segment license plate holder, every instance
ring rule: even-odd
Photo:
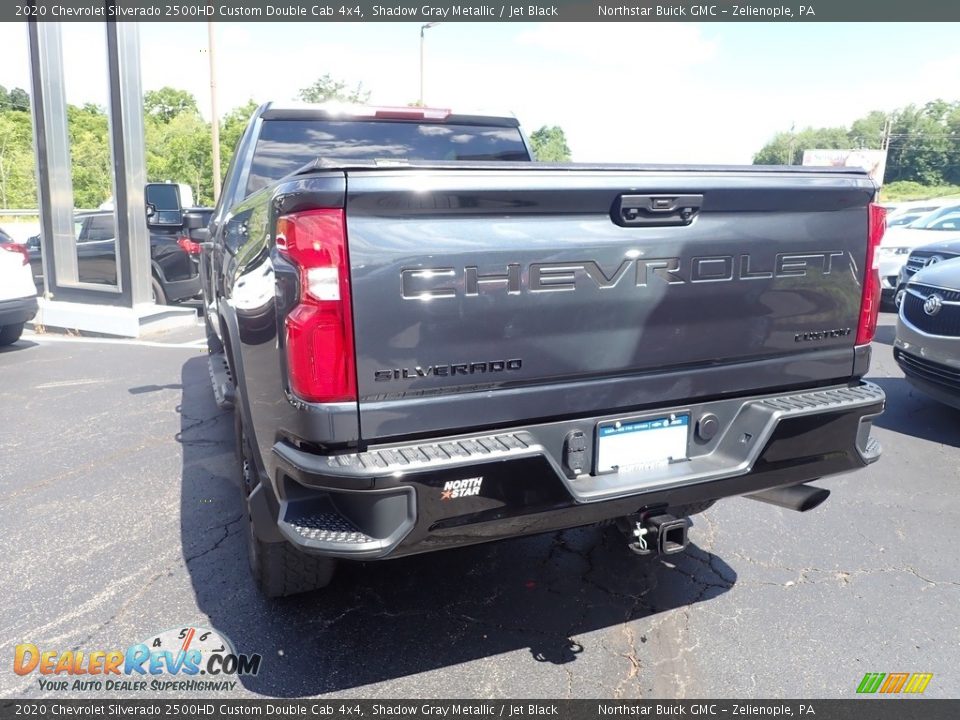
[[[595,474],[631,471],[650,471],[664,468],[670,464],[688,459],[690,413],[672,413],[658,415],[617,419],[597,423],[595,435]]]

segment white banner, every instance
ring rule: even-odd
[[[887,152],[886,150],[863,150],[812,149],[804,151],[802,166],[856,167],[860,167],[866,170],[870,176],[878,185],[882,185],[884,176]]]

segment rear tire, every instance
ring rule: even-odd
[[[278,598],[325,588],[331,582],[336,566],[334,559],[311,556],[301,552],[288,542],[265,542],[259,538],[250,506],[250,496],[259,483],[258,474],[254,468],[251,447],[243,426],[241,405],[238,401],[234,410],[237,446],[237,455],[240,466],[240,488],[250,570],[261,592],[269,598]]]
[[[0,346],[7,346],[13,344],[21,337],[24,327],[24,323],[18,323],[20,324],[8,325],[0,327]]]
[[[153,300],[156,305],[167,305],[168,303],[167,299],[162,287],[159,282],[155,277],[152,277],[152,294]]]

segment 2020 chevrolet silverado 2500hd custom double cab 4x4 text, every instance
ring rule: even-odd
[[[870,421],[883,410],[884,393],[865,381],[880,294],[874,253],[883,231],[883,210],[871,204],[877,189],[862,171],[847,169],[533,164],[515,120],[423,110],[280,108],[267,105],[257,111],[241,140],[202,254],[213,382],[220,404],[234,404],[252,570],[266,594],[280,596],[325,585],[338,559],[381,559],[615,520],[638,553],[682,551],[690,516],[726,496],[745,495],[800,510],[818,505],[828,493],[804,482],[861,468],[880,456]]]

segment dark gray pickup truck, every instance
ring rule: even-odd
[[[885,406],[882,390],[865,381],[880,294],[874,254],[884,228],[883,210],[872,204],[877,189],[863,172],[851,169],[533,164],[516,120],[415,109],[277,108],[260,107],[240,141],[202,256],[213,386],[220,405],[234,406],[252,572],[267,595],[279,596],[325,586],[338,559],[382,559],[614,520],[637,554],[680,552],[687,544],[688,518],[723,497],[743,495],[800,511],[817,506],[829,492],[805,482],[861,468],[880,457],[870,424]]]

